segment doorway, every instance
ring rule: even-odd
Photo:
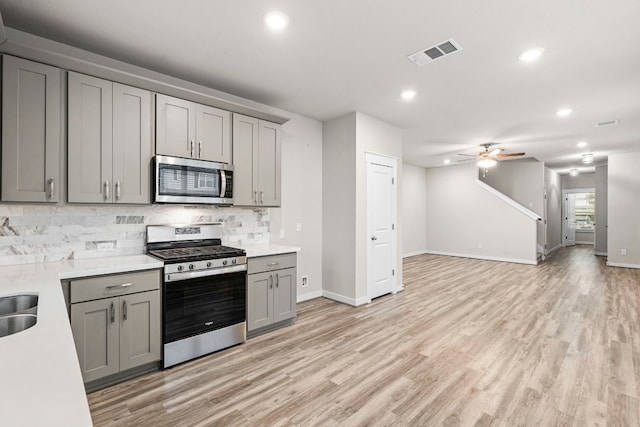
[[[397,265],[397,160],[389,157],[366,153],[367,175],[367,291],[369,300],[395,291],[396,285]]]
[[[572,246],[576,244],[586,244],[595,245],[595,190],[592,188],[584,189],[567,189],[563,190],[563,206],[562,204],[563,216],[563,246]]]

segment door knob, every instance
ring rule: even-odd
[[[371,239],[372,241],[376,241],[378,238],[376,236],[372,236]]]

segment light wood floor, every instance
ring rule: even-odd
[[[604,259],[595,257],[591,248],[582,246],[560,250],[539,267],[427,255],[405,259],[405,292],[376,299],[372,304],[355,308],[320,298],[300,304],[296,325],[203,358],[91,394],[89,398],[95,426],[313,426],[404,425],[427,426],[524,426],[639,426],[640,370],[640,270],[605,267]]]

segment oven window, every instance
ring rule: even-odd
[[[164,302],[164,344],[245,321],[246,317],[246,272],[231,273],[181,281],[165,283]]]
[[[216,170],[205,169],[180,165],[159,164],[158,191],[159,195],[184,196],[213,197],[219,197],[221,188],[220,172]]]

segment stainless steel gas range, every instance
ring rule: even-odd
[[[218,223],[183,225],[153,225],[147,227],[147,253],[164,261],[163,306],[163,364],[164,368],[246,341],[246,277],[247,271],[246,254],[244,250],[221,245],[222,224]]]

